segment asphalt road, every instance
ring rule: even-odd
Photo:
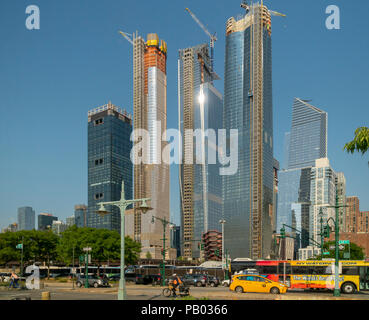
[[[351,295],[342,295],[338,298],[333,297],[333,292],[288,291],[286,294],[277,295],[257,293],[247,293],[239,294],[231,291],[227,288],[222,287],[212,288],[208,287],[204,288],[191,287],[190,290],[191,295],[197,298],[202,298],[206,297],[210,300],[369,300],[369,293],[358,293]],[[117,300],[117,288],[88,288],[72,289],[72,283],[53,283],[51,284],[46,284],[45,288],[38,290],[25,290],[0,288],[0,300],[4,300],[23,299],[28,297],[32,300],[41,300],[42,291],[49,291],[51,300]],[[167,300],[173,298],[166,298],[161,295],[162,288],[145,285],[127,285],[127,300]]]

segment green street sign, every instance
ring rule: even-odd
[[[17,244],[16,247],[16,249],[23,249],[23,244]]]
[[[331,253],[329,252],[323,252],[323,255],[329,255]]]
[[[339,244],[350,244],[350,241],[348,240],[339,240]]]

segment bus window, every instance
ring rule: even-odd
[[[332,273],[332,269],[330,265],[328,266],[315,266],[311,267],[311,272],[309,272],[313,275],[331,275]]]
[[[277,270],[277,266],[263,266],[259,267],[260,269],[260,274],[264,274],[268,275],[272,274],[276,274],[278,273]]]
[[[359,269],[358,267],[350,266],[344,266],[346,267],[342,267],[342,274],[345,275],[359,275]]]
[[[278,274],[280,275],[287,274],[291,274],[291,267],[290,263],[279,263],[278,268]]]
[[[293,266],[292,271],[294,275],[301,275],[310,274],[310,267],[306,266]]]

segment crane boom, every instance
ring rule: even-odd
[[[133,42],[131,38],[130,39],[128,35],[130,35],[130,34],[120,31],[118,32],[128,41],[133,45]]]
[[[286,15],[275,11],[269,10],[270,14],[276,16],[286,17]]]
[[[195,21],[203,30],[213,41],[217,41],[217,39],[215,35],[211,35],[210,33],[197,17],[196,18],[195,14],[190,11],[189,8],[186,8],[186,9]]]

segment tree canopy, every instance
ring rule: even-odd
[[[350,247],[349,249],[346,245],[344,250],[340,250],[339,253],[339,260],[344,259],[344,252],[347,252],[346,253],[350,251],[350,260],[363,260],[364,258],[364,253],[363,248],[352,242],[350,242]],[[335,258],[335,249],[330,249],[330,246],[334,246],[335,245],[335,241],[330,241],[325,243],[324,242],[323,251],[325,252],[329,252],[329,255],[323,255],[324,258]],[[320,258],[321,256],[317,257]]]
[[[79,228],[72,226],[62,233],[59,237],[50,231],[38,231],[34,230],[30,231],[8,232],[0,234],[0,264],[5,264],[12,261],[21,261],[21,250],[16,249],[17,244],[23,243],[23,260],[25,263],[42,262],[60,262],[68,265],[72,264],[73,254],[76,261],[80,255],[84,254],[83,248],[88,247],[92,248],[91,254],[93,262],[99,265],[103,262],[108,261],[120,261],[120,234],[116,231],[111,231],[106,229],[84,228]],[[125,236],[125,264],[134,264],[138,261],[141,250],[141,244]]]
[[[353,140],[352,141],[345,144],[344,149],[345,150],[350,153],[354,153],[355,151],[360,152],[364,155],[369,149],[369,128],[367,127],[359,127],[355,132],[355,136]]]

